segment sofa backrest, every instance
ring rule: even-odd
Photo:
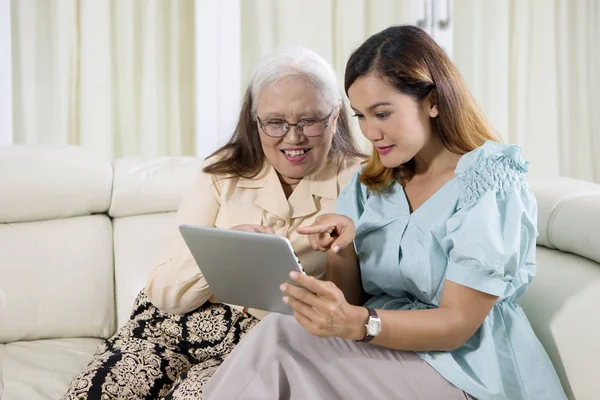
[[[107,337],[114,331],[114,292],[112,223],[105,213],[110,205],[112,181],[112,168],[108,161],[87,154],[75,147],[48,147],[13,146],[0,148],[0,343],[41,338],[82,336]]]
[[[201,167],[201,161],[193,157],[167,157],[151,160],[145,160],[138,158],[126,158],[117,160],[114,164],[114,184],[109,214],[113,220],[114,236],[115,285],[116,301],[116,316],[119,327],[129,318],[133,303],[139,291],[145,287],[149,276],[163,254],[168,237],[178,232],[174,217],[179,204]]]
[[[134,299],[146,283],[150,273],[154,268],[165,245],[167,236],[173,233],[175,211],[202,164],[195,157],[168,157],[150,160],[127,158],[117,160],[113,165],[107,160],[92,156],[78,147],[10,146],[0,148],[0,343],[56,337],[109,337],[128,319]]]
[[[597,359],[600,354],[600,314],[597,309],[600,299],[600,185],[567,178],[546,180],[531,180],[530,186],[538,201],[538,231],[537,274],[521,302],[534,330],[551,358],[569,398],[586,399],[596,399],[600,391],[600,382],[598,375]]]

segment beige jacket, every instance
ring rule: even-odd
[[[325,272],[326,254],[311,250],[307,237],[295,232],[298,227],[312,224],[318,215],[335,212],[335,204],[339,193],[361,165],[358,159],[343,159],[329,162],[315,174],[302,179],[290,197],[286,198],[276,172],[271,165],[266,165],[258,176],[252,179],[226,178],[200,172],[178,210],[176,225],[167,246],[167,254],[151,275],[147,288],[149,299],[159,308],[170,313],[181,314],[194,310],[209,300],[214,301],[209,287],[201,272],[201,266],[197,265],[178,231],[178,226],[183,223],[228,229],[239,224],[253,224],[272,227],[276,233],[289,239],[307,274],[322,278]],[[267,313],[251,309],[247,312],[261,319]]]

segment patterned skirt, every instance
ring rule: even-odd
[[[221,304],[206,303],[194,311],[184,315],[169,314],[158,309],[148,299],[144,289],[136,299],[130,320],[112,337],[101,344],[86,369],[74,378],[67,392],[60,400],[86,399],[93,400],[124,399],[131,400],[178,399],[202,399],[202,388],[214,372],[245,334],[260,321],[254,317]]]

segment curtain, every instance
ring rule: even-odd
[[[14,143],[36,143],[79,144],[97,153],[111,157],[131,155],[149,156],[194,154],[194,0],[161,1],[157,0],[20,0],[12,2],[13,104]],[[600,182],[600,121],[600,100],[592,94],[600,93],[600,0],[509,0],[505,1],[457,0],[454,4],[454,61],[494,127],[509,142],[523,145],[526,156],[532,163],[530,176],[567,176]],[[390,25],[410,23],[413,0],[241,0],[240,4],[242,24],[242,85],[246,84],[250,70],[263,55],[284,44],[302,44],[315,50],[336,68],[341,85],[346,61],[351,52],[370,35]],[[366,152],[371,148],[358,132],[358,137]]]
[[[501,1],[461,0],[454,2],[454,60],[477,100],[496,129],[508,142],[523,145],[525,155],[531,162],[531,176],[542,177],[565,176],[600,182],[600,104],[597,94],[600,90],[600,0],[521,0]]]
[[[194,154],[194,0],[161,1],[157,0],[19,0],[12,2],[13,96],[14,142],[28,144],[75,144],[106,157],[180,155]]]
[[[314,50],[331,63],[338,75],[341,87],[346,63],[352,51],[360,45],[369,36],[391,25],[410,23],[411,13],[411,0],[255,0],[241,2],[242,34],[242,84],[244,88],[247,83],[250,71],[262,56],[283,45],[294,44],[303,45]],[[358,125],[354,120],[355,131],[359,142],[367,152],[370,148],[369,143],[359,134]]]
[[[530,176],[544,177],[565,176],[600,182],[600,148],[600,100],[592,94],[600,92],[600,14],[599,0],[510,0],[504,1],[454,0],[454,52],[452,57],[476,99],[497,131],[507,142],[521,145],[531,163]],[[346,61],[351,52],[370,35],[390,25],[411,23],[411,1],[325,0],[255,0],[242,3],[242,82],[246,83],[250,70],[262,55],[283,44],[302,44],[314,49],[333,65],[342,81]],[[358,135],[364,150],[369,151],[368,142]]]

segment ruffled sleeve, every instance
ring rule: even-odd
[[[528,171],[528,163],[522,160],[519,146],[509,146],[492,143],[462,157],[455,174],[460,183],[460,192],[457,211],[446,223],[445,236],[441,242],[448,259],[446,279],[474,289],[483,292],[503,298],[512,295],[518,287],[529,283],[535,272],[535,249],[537,234],[537,203],[527,185],[524,174]]]

